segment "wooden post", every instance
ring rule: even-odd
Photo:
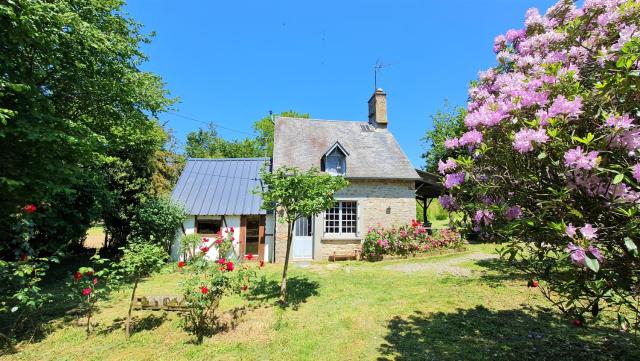
[[[259,220],[258,239],[258,257],[260,261],[264,261],[265,236],[265,231],[266,217],[265,215],[261,215]]]
[[[242,215],[240,218],[240,233],[239,237],[240,247],[240,253],[239,255],[240,259],[243,259],[246,249],[246,232],[247,220],[247,216]]]

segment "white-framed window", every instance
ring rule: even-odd
[[[325,234],[344,235],[356,235],[358,228],[358,205],[356,200],[343,200],[336,202],[335,206],[329,209],[325,213]]]
[[[344,175],[346,172],[346,158],[344,154],[337,148],[325,157],[325,168],[326,172],[331,174],[338,175]]]

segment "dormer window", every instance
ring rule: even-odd
[[[339,142],[336,142],[325,154],[323,157],[323,170],[330,174],[337,175],[346,175],[346,158],[348,154],[345,149],[341,146]]]

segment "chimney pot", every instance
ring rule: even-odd
[[[371,125],[378,129],[386,129],[388,124],[387,117],[387,113],[386,94],[381,88],[377,88],[371,97],[368,102],[369,113],[368,118]]]

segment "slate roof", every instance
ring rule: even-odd
[[[274,169],[284,166],[293,166],[303,169],[308,169],[313,166],[321,168],[321,159],[327,150],[337,142],[349,153],[346,159],[346,178],[357,179],[391,179],[420,180],[419,176],[403,151],[391,133],[386,129],[376,129],[367,122],[341,121],[295,118],[277,117],[275,124],[275,131],[273,165]]]
[[[252,193],[252,190],[260,186],[259,171],[264,166],[270,166],[270,158],[205,159],[194,158],[188,159],[172,194],[172,199],[184,206],[188,214],[197,215],[249,215],[266,214],[266,210],[260,209],[262,201],[261,197]]]

